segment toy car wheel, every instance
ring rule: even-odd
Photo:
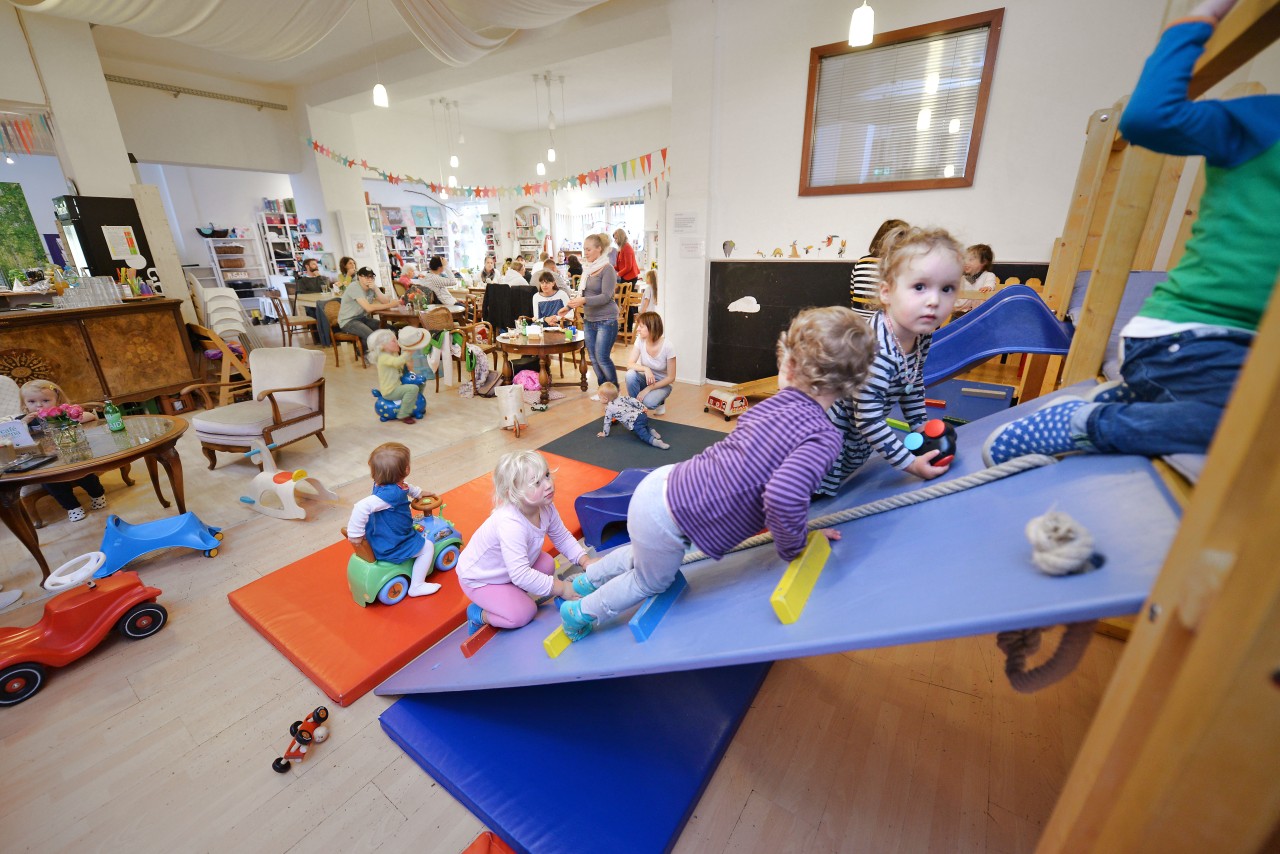
[[[219,549],[215,547],[215,548],[208,550],[204,551],[203,553],[206,558],[212,558],[217,556]]]
[[[287,773],[291,767],[291,763],[282,757],[279,757],[272,762],[272,769],[278,773]]]
[[[705,413],[709,412],[709,408],[708,406],[704,406],[704,413]]]
[[[142,639],[158,632],[167,621],[167,610],[160,604],[153,602],[146,602],[135,606],[128,611],[117,624],[118,631],[125,637],[129,639]]]
[[[224,534],[220,531],[213,533],[213,537],[218,541],[224,541]]]
[[[313,732],[301,728],[293,735],[299,745],[310,745],[314,740]]]
[[[289,729],[289,733],[291,737],[296,737],[297,734],[303,722],[299,720],[291,724]]]
[[[41,688],[45,679],[46,669],[38,663],[29,662],[13,665],[0,672],[0,706],[14,705],[27,699]]]
[[[312,714],[312,719],[318,723],[322,723],[328,719],[329,715],[328,708],[321,706],[315,709]]]
[[[455,569],[460,553],[459,546],[450,544],[443,549],[437,554],[434,565],[437,570],[444,571],[449,571]]]
[[[394,605],[404,599],[407,594],[409,586],[409,579],[402,575],[397,575],[389,580],[378,593],[377,598],[379,602],[385,605]]]
[[[731,420],[730,416],[726,414],[725,416],[724,414],[724,419],[727,423],[728,422]]]

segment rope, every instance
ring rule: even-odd
[[[966,490],[1028,470],[1057,462],[1056,458],[1046,455],[1026,455],[961,477],[930,485],[920,489],[904,493],[815,518],[808,521],[807,526],[810,531],[916,504]],[[730,550],[731,553],[773,542],[774,536],[767,532],[746,539]],[[698,549],[685,555],[682,564],[687,564],[707,559],[708,555]]]
[[[1102,557],[1094,552],[1094,540],[1087,530],[1067,514],[1052,510],[1045,514],[1034,518],[1027,523],[1025,532],[1033,548],[1032,561],[1046,574],[1057,576],[1080,573],[1100,567],[1103,561]]]

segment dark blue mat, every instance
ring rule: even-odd
[[[529,854],[590,851],[623,852],[670,851],[762,683],[770,664],[754,664],[564,684],[403,697],[381,715],[381,726],[407,754],[515,850]]]
[[[722,432],[670,422],[660,418],[652,418],[649,422],[651,429],[656,429],[671,446],[669,450],[655,448],[637,439],[624,425],[614,423],[608,437],[598,437],[603,421],[603,408],[600,409],[600,417],[545,445],[540,450],[616,471],[628,468],[653,468],[689,459],[726,435]]]

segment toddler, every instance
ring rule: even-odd
[[[545,458],[535,451],[527,450],[503,454],[494,471],[494,511],[463,548],[457,570],[462,590],[473,601],[466,611],[473,634],[486,623],[501,628],[519,628],[533,620],[537,606],[535,600],[553,595],[568,599],[578,598],[570,583],[554,577],[555,561],[541,549],[546,536],[567,560],[585,567],[593,561],[565,527],[554,505],[554,483]]]
[[[75,522],[85,519],[86,513],[75,496],[73,488],[78,485],[90,496],[92,510],[106,509],[107,505],[104,489],[97,474],[91,474],[72,482],[53,482],[41,484],[41,488],[55,499],[68,513],[68,521]],[[38,414],[41,410],[68,403],[66,395],[58,385],[48,380],[31,380],[21,387],[20,392],[26,413],[21,419],[30,426],[32,434],[40,434],[42,430]],[[96,414],[82,409],[76,420],[84,424],[98,419]]]
[[[555,326],[559,326],[564,318],[574,311],[568,305],[569,296],[561,289],[554,274],[545,270],[538,275],[537,281],[540,292],[533,297],[533,312],[535,319],[543,323]]]
[[[925,480],[942,475],[947,468],[930,465],[939,450],[914,458],[886,422],[894,403],[900,404],[904,417],[913,428],[927,419],[924,401],[923,368],[934,330],[951,314],[962,273],[960,245],[944,230],[905,227],[892,230],[881,240],[885,253],[878,297],[883,308],[872,315],[870,326],[878,349],[866,385],[853,396],[840,400],[830,409],[830,419],[845,434],[839,457],[816,491],[820,495],[835,495],[844,480],[866,462],[874,449],[891,464]]]
[[[379,329],[370,335],[368,341],[369,353],[375,354],[379,380],[379,390],[383,399],[400,401],[397,417],[407,424],[413,424],[417,421],[412,416],[421,387],[403,383],[401,378],[406,366],[411,358],[409,354],[402,353],[396,335],[389,330]]]
[[[656,269],[649,269],[644,274],[644,285],[641,290],[641,300],[638,309],[639,314],[657,310],[658,292],[658,277]]]
[[[414,558],[408,597],[428,596],[438,591],[441,585],[424,581],[434,562],[434,546],[426,541],[424,533],[415,527],[410,502],[425,495],[421,489],[405,482],[410,470],[410,452],[406,445],[392,442],[380,445],[373,450],[368,460],[374,487],[372,494],[354,504],[347,526],[348,539],[354,547],[367,540],[377,560],[395,563]]]
[[[985,293],[994,292],[998,283],[997,277],[991,272],[994,256],[991,247],[985,244],[976,244],[966,248],[963,264],[964,280],[968,290],[975,290]],[[958,313],[967,312],[981,304],[981,300],[965,299],[957,299],[954,310]]]
[[[1012,422],[988,437],[983,454],[989,465],[1026,454],[1061,454],[1073,451],[1151,455],[1206,452],[1231,394],[1280,271],[1280,241],[1276,240],[1275,212],[1280,190],[1280,95],[1262,95],[1229,100],[1188,101],[1188,84],[1195,64],[1218,21],[1232,8],[1235,0],[1207,0],[1166,29],[1144,70],[1120,120],[1120,130],[1131,143],[1174,156],[1204,155],[1206,170],[1200,213],[1180,261],[1122,330],[1122,380],[1096,386],[1085,399],[1058,397],[1040,411]]]
[[[618,388],[614,383],[607,382],[600,385],[598,392],[601,401],[605,406],[605,413],[603,421],[603,430],[596,435],[601,438],[608,437],[612,422],[616,420],[632,431],[637,438],[655,447],[665,450],[670,447],[657,432],[650,429],[648,425],[648,416],[644,405],[634,397],[620,395]]]
[[[608,553],[575,578],[572,586],[584,598],[563,603],[560,616],[569,639],[580,640],[602,619],[610,619],[670,586],[691,543],[716,560],[765,526],[772,532],[778,557],[788,562],[804,551],[810,497],[840,451],[840,433],[824,413],[835,400],[852,396],[864,380],[876,349],[867,325],[848,307],[804,309],[780,337],[778,344],[779,393],[742,414],[733,432],[688,461],[655,469],[639,484],[629,505],[627,524],[631,542]],[[829,540],[839,539],[838,531],[823,531]]]

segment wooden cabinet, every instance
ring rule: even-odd
[[[196,380],[196,357],[191,347],[180,310],[182,301],[171,299],[148,299],[116,305],[60,310],[12,312],[0,316],[0,372],[11,377],[19,386],[32,379],[48,379],[60,385],[72,401],[111,399],[118,402],[143,400],[176,391]]]

